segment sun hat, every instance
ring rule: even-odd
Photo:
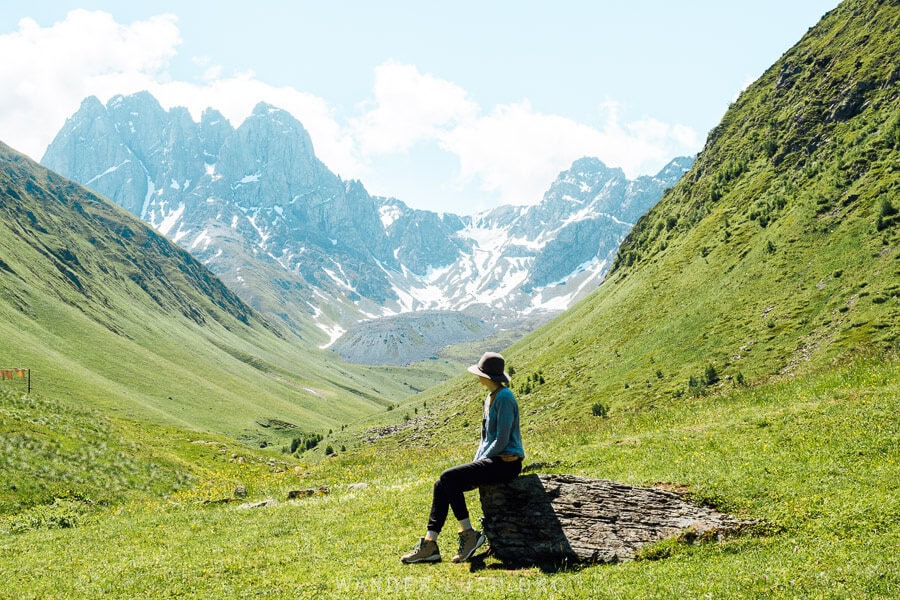
[[[481,377],[485,377],[498,382],[509,382],[511,377],[504,371],[505,365],[505,361],[501,354],[493,352],[485,352],[476,365],[469,366],[467,370],[472,373]]]

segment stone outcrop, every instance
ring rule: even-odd
[[[715,510],[692,502],[679,492],[658,488],[634,487],[616,482],[569,475],[529,474],[508,483],[480,487],[480,496],[484,515],[483,528],[494,554],[505,563],[514,566],[536,565],[559,566],[583,563],[607,563],[633,559],[641,547],[669,538],[682,536],[686,539],[715,539],[735,533],[753,523],[738,520]]]

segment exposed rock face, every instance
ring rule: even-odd
[[[632,559],[642,546],[687,533],[705,539],[715,538],[736,532],[748,524],[708,508],[689,502],[679,493],[662,489],[635,487],[615,482],[568,475],[542,475],[532,474],[519,477],[510,483],[480,487],[480,495],[484,516],[483,529],[497,558],[512,565],[571,565],[577,563],[606,563]]]
[[[437,354],[441,349],[454,344],[484,339],[493,331],[493,327],[481,319],[454,311],[426,311],[406,314],[365,322],[351,329],[333,345],[332,349],[350,362],[379,365],[405,365]]]
[[[217,110],[207,109],[197,124],[184,107],[166,110],[147,92],[112,98],[105,106],[93,97],[86,99],[48,147],[43,164],[93,189],[147,221],[160,232],[189,250],[253,307],[309,337],[330,343],[359,321],[420,310],[463,311],[501,326],[522,318],[548,318],[593,290],[607,271],[616,249],[635,221],[691,166],[692,159],[676,159],[656,176],[628,180],[620,169],[607,168],[599,159],[582,158],[560,175],[537,206],[504,206],[473,217],[411,209],[398,199],[372,197],[359,181],[343,181],[316,157],[308,131],[289,113],[261,102],[236,130]]]

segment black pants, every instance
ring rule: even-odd
[[[464,496],[464,492],[472,490],[484,484],[505,482],[516,478],[522,469],[522,460],[506,461],[499,458],[487,458],[453,467],[444,471],[434,485],[432,505],[427,530],[440,532],[446,520],[450,506],[457,520],[467,519],[469,515]]]

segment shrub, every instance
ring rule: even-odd
[[[688,383],[688,391],[694,396],[699,396],[704,393],[706,388],[706,384],[702,381],[690,375]]]
[[[323,438],[321,434],[314,433],[316,434],[311,434],[305,438],[301,437],[297,437],[292,440],[289,453],[294,454],[298,449],[304,451],[309,450],[316,447]]]
[[[603,418],[608,418],[609,410],[607,406],[600,402],[595,402],[592,406],[592,412],[593,416]]]

